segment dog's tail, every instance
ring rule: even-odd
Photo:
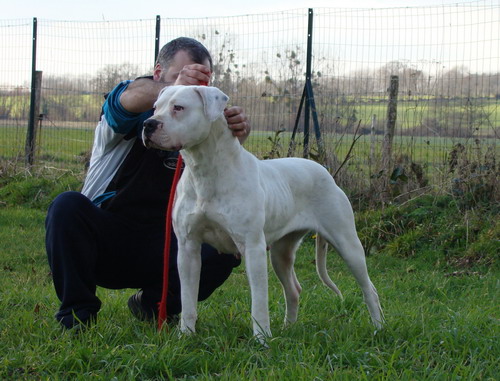
[[[328,275],[326,265],[326,257],[327,253],[328,245],[327,241],[318,233],[316,235],[316,269],[319,276],[323,283],[337,294],[341,298],[343,298],[342,293]]]

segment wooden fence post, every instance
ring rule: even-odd
[[[382,144],[382,155],[383,185],[381,189],[382,193],[382,200],[383,202],[387,201],[389,180],[391,174],[392,162],[392,148],[397,116],[397,104],[399,81],[399,77],[393,74],[390,78],[390,85],[388,90],[389,94],[389,98],[387,112],[387,122],[385,127],[383,143]]]
[[[371,167],[372,165],[375,161],[375,138],[377,119],[376,114],[373,114],[372,116],[370,134],[370,160],[369,158],[370,174],[371,172]]]
[[[29,166],[33,165],[36,147],[36,140],[37,128],[40,117],[41,92],[42,84],[42,71],[36,71],[34,79],[31,90],[32,92],[31,97],[30,114],[28,126],[25,149],[25,153],[26,163]]]

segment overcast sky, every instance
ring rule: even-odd
[[[3,1],[1,19],[20,19],[36,17],[40,19],[98,21],[152,19],[157,15],[166,18],[192,18],[222,16],[231,16],[266,13],[285,10],[307,8],[335,7],[354,8],[384,8],[426,6],[448,4],[465,4],[484,3],[484,1],[476,0],[334,0],[251,0],[247,1],[229,0],[191,0],[187,1],[151,0],[78,0],[74,1],[62,0],[19,0],[21,1]]]
[[[162,18],[189,19],[266,14],[283,11],[326,8],[363,9],[386,8],[376,14],[388,15],[392,28],[379,28],[379,19],[357,30],[348,28],[337,29],[336,40],[330,42],[331,51],[323,53],[333,60],[344,60],[345,64],[337,69],[352,71],[367,67],[372,68],[393,61],[408,62],[426,72],[440,67],[463,66],[472,72],[495,72],[499,71],[498,16],[490,11],[498,12],[500,0],[306,0],[189,0],[185,1],[157,0],[28,0],[14,1],[3,1],[0,20],[6,29],[0,36],[1,60],[0,83],[22,83],[31,74],[31,21],[34,16],[40,21],[105,21],[150,20],[154,23],[155,16],[159,14]],[[92,40],[93,33],[76,43],[94,41],[95,46],[75,50],[71,39],[80,36],[78,28],[62,38],[58,30],[45,29],[44,39],[39,41],[38,69],[48,73],[93,73],[107,64],[126,62],[144,65],[141,35],[133,35],[135,44],[142,46],[132,52],[112,43],[109,35],[102,40]],[[408,21],[407,7],[436,7],[429,12],[409,12],[422,28],[411,27],[407,30],[400,24]],[[347,16],[336,20],[338,28],[353,21],[355,26],[361,21],[354,15],[354,19]],[[440,6],[457,4],[457,12],[441,12]],[[391,11],[396,7],[403,11],[397,21]],[[231,25],[227,31],[237,35],[238,25]],[[266,46],[277,46],[283,42],[272,41],[272,35]],[[469,12],[459,5],[470,6],[475,12]],[[315,35],[315,41],[321,41],[322,33]],[[393,30],[406,30],[403,34],[393,33]],[[257,48],[249,39],[247,47]],[[210,20],[195,21],[201,25]],[[92,53],[99,56],[95,59],[90,58]],[[247,31],[242,34],[243,38],[249,35]],[[151,34],[145,34],[143,38],[149,38]],[[49,23],[52,28],[58,23]],[[5,53],[5,48],[10,50],[10,54]],[[276,38],[283,38],[279,32]],[[364,47],[360,50],[350,47]]]

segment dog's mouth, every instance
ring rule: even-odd
[[[184,148],[181,144],[173,145],[168,144],[166,145],[163,144],[161,145],[155,142],[152,137],[146,135],[143,130],[142,137],[142,141],[145,147],[149,149],[157,149],[167,151],[179,151]]]
[[[149,149],[150,148],[157,148],[152,140],[148,137],[146,137],[143,133],[142,137],[142,141],[144,146]]]
[[[183,148],[183,144],[177,144],[173,143],[171,139],[163,130],[163,123],[155,119],[150,118],[145,121],[142,132],[142,142],[146,148],[151,148],[163,150],[168,151],[179,151]]]
[[[150,139],[149,135],[148,137],[144,131],[142,133],[142,139],[143,145],[147,148],[154,148],[154,142]]]
[[[158,130],[163,128],[163,123],[155,119],[151,118],[144,120],[143,126],[142,135],[143,144],[148,148],[150,148],[154,143],[151,138],[156,132]]]

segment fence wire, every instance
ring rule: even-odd
[[[500,120],[500,4],[493,0],[482,0],[460,5],[377,9],[318,8],[313,10],[312,49],[312,81],[320,128],[326,151],[323,161],[333,172],[342,167],[336,178],[353,193],[359,188],[369,188],[381,173],[401,174],[410,175],[423,186],[431,181],[438,183],[453,170],[450,163],[461,147],[470,155],[498,162],[498,138]],[[156,19],[146,20],[81,22],[37,19],[35,69],[42,72],[41,107],[37,119],[35,163],[63,168],[83,168],[88,157],[104,94],[120,81],[151,73],[154,66]],[[243,106],[251,120],[253,132],[245,147],[261,158],[285,156],[288,152],[304,86],[308,30],[308,9],[295,9],[275,13],[240,16],[184,19],[161,18],[160,46],[178,36],[194,37],[204,43],[212,54],[215,67],[211,83],[228,93],[231,104]],[[21,164],[25,162],[25,150],[30,104],[33,38],[33,24],[31,20],[0,20],[0,159]],[[387,126],[388,89],[390,78],[395,75],[399,78],[397,116],[390,168],[381,168],[381,149]],[[302,116],[297,126],[298,133],[292,146],[294,155],[302,156],[303,122]],[[311,153],[313,158],[318,154],[313,143]]]

